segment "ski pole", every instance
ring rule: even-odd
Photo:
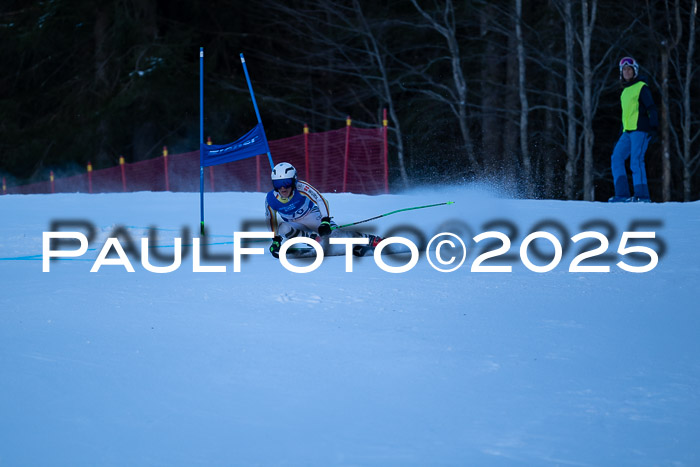
[[[444,205],[450,205],[455,203],[450,201],[448,202],[438,203],[429,205],[413,207],[401,209],[393,211],[370,218],[363,220],[347,224],[336,226],[333,227],[333,230],[346,227],[352,226],[363,223],[373,220],[391,215],[397,213],[407,211],[420,209],[434,207]]]

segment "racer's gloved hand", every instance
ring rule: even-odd
[[[273,257],[278,258],[279,258],[279,251],[281,246],[282,238],[282,237],[278,235],[273,238],[273,239],[272,243],[269,249]]]
[[[323,236],[327,236],[331,234],[332,229],[331,228],[330,221],[330,217],[323,217],[321,221],[322,221],[318,229],[318,231],[319,235]]]

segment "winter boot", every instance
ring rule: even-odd
[[[651,202],[650,198],[644,198],[633,196],[628,198],[623,202],[631,203],[634,202],[634,203],[638,202],[645,203],[649,203]]]

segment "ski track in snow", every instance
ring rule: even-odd
[[[227,273],[193,273],[191,248],[184,254],[181,267],[171,274],[151,274],[131,255],[135,274],[110,264],[89,272],[104,242],[115,230],[139,243],[155,227],[158,242],[148,251],[152,262],[167,265],[177,236],[188,246],[199,225],[199,194],[147,193],[96,195],[37,195],[0,197],[0,208],[8,221],[0,227],[0,449],[0,465],[574,465],[699,465],[700,313],[696,297],[700,266],[698,235],[700,202],[639,205],[502,199],[482,190],[452,187],[373,197],[347,194],[328,194],[335,221],[344,223],[411,206],[455,200],[455,205],[400,213],[356,227],[362,232],[410,237],[419,243],[444,230],[458,234],[469,247],[464,265],[450,274],[433,270],[423,254],[413,270],[399,275],[382,271],[371,257],[353,258],[353,273],[345,272],[345,257],[327,257],[314,273],[292,274],[268,254],[245,257],[240,274],[232,272],[233,231],[262,229],[262,193],[208,193],[206,208],[210,265],[226,266]],[[557,269],[540,274],[528,270],[518,257],[522,240],[536,229],[551,231],[561,242],[585,230],[599,230],[609,238],[607,256],[582,264],[609,264],[610,273],[567,272],[581,246],[570,242]],[[94,227],[95,237],[84,257],[51,262],[51,272],[41,273],[42,235],[54,221],[79,220]],[[661,253],[656,269],[636,275],[617,268],[616,262],[645,263],[616,255],[622,233],[635,224],[658,235],[646,244]],[[500,230],[512,238],[508,256],[484,264],[513,266],[511,273],[475,273],[469,269],[484,247],[470,239],[486,230]],[[554,252],[550,243],[535,241],[544,258],[530,257],[535,264],[546,264]],[[389,265],[406,264],[405,254],[384,258]],[[295,259],[293,264],[308,265],[311,259]]]

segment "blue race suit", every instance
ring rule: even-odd
[[[266,197],[265,208],[267,218],[272,232],[285,238],[291,238],[307,232],[317,232],[323,217],[330,217],[329,207],[327,202],[316,188],[306,182],[298,180],[290,198],[284,198],[275,190],[269,192]],[[278,213],[283,222],[278,223],[277,215]]]

